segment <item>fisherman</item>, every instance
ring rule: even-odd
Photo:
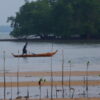
[[[26,42],[23,48],[22,53],[23,54],[27,54],[27,49],[26,48],[28,43]]]

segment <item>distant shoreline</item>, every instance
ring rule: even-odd
[[[50,38],[50,40],[44,39],[46,40],[40,39],[27,39],[27,41],[40,42],[55,42],[68,43],[100,43],[100,40],[67,40],[55,39],[51,40]],[[19,39],[13,38],[11,39],[0,39],[0,41],[17,41],[15,42],[19,41],[17,42],[26,41],[26,39]]]

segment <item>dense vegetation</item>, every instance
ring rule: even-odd
[[[39,36],[43,39],[55,38],[64,39],[100,39],[100,0],[40,0],[29,2],[27,1],[29,0],[24,0],[26,1],[24,5],[20,8],[19,12],[17,12],[15,17],[11,16],[12,17],[8,17],[8,23],[10,20],[11,26],[12,28],[13,26],[13,30],[11,33],[11,35],[18,38],[21,37],[27,37],[31,35]]]

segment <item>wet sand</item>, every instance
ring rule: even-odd
[[[28,77],[35,76],[33,77],[40,76],[51,76],[51,72],[20,72],[18,73],[20,77]],[[71,71],[71,77],[72,76],[84,76],[88,73],[85,71]],[[88,76],[99,76],[100,75],[100,71],[89,71],[88,74]],[[17,72],[6,72],[6,76],[10,76],[15,77],[17,76]],[[62,74],[62,72],[60,71],[56,71],[58,72],[53,72],[53,76],[61,76]],[[64,71],[64,76],[69,76],[70,71],[69,73],[69,71]],[[5,74],[2,73],[0,73],[0,77],[1,77]]]
[[[26,81],[24,82],[20,82],[18,83],[20,87],[31,86],[39,86],[38,82],[32,81],[27,81],[29,82]],[[72,81],[71,80],[70,85],[75,86],[79,86],[84,85],[87,83],[85,82],[84,84],[84,81]],[[92,80],[94,81],[88,81],[88,85],[95,86],[96,86],[100,85],[100,81],[96,81]],[[12,82],[13,83],[11,84],[11,82],[7,82],[6,83],[6,87],[11,87],[11,86],[12,84],[12,88],[13,87],[17,87],[17,82]],[[62,86],[62,82],[60,81],[53,81],[53,86]],[[50,81],[47,81],[40,84],[43,86],[51,86],[51,82]],[[68,86],[69,85],[69,81],[65,81],[64,80],[63,85]],[[3,87],[4,86],[4,82],[0,82],[0,87]]]
[[[53,99],[54,100],[100,100],[100,98],[53,98]],[[40,100],[52,100],[52,99],[45,99],[47,98],[43,99]],[[40,99],[28,99],[31,100],[38,100]]]
[[[17,82],[11,82],[13,83],[9,82],[6,82],[6,87],[12,87],[10,86],[14,87],[17,87],[18,84],[19,87],[34,86],[39,86],[38,82],[34,81],[22,81],[24,82],[19,82],[17,85]],[[34,76],[32,77],[43,76],[51,76],[51,73],[49,72],[19,72],[19,77],[27,77]],[[100,100],[100,98],[63,98],[65,99],[61,98],[53,98],[53,100]],[[71,76],[86,76],[87,72],[81,71],[72,71],[71,74]],[[79,86],[83,85],[82,86],[86,85],[86,82],[79,80],[81,81],[72,81],[71,79],[70,85],[75,86]],[[92,80],[90,81],[89,79],[88,84],[90,86],[96,86],[100,85],[100,80]],[[100,75],[100,71],[89,71],[88,74],[90,76],[98,76]],[[17,72],[9,72],[11,73],[6,73],[6,76],[16,77],[17,76]],[[62,82],[60,81],[53,81],[53,86],[62,86]],[[43,87],[44,86],[51,86],[51,82],[49,81],[45,81],[47,82],[41,83]],[[62,72],[60,71],[58,72],[53,72],[53,76],[61,76],[62,74]],[[64,86],[68,86],[69,85],[69,81],[64,81],[63,84]],[[64,71],[64,76],[69,76],[69,73],[71,72],[66,71],[65,73]],[[4,82],[0,82],[0,87],[3,87],[4,86]],[[40,100],[51,100],[52,99],[45,98],[43,99]],[[40,99],[33,99],[29,98],[28,100],[38,100]],[[5,74],[2,73],[0,73],[0,77],[1,77]],[[25,98],[21,98],[22,100],[26,100]],[[21,100],[19,99],[12,99],[15,100]]]
[[[95,98],[97,97],[93,98],[55,98],[51,99],[49,98],[45,98],[41,99],[42,100],[100,100],[100,98]],[[14,100],[25,100],[27,99],[25,98],[22,98],[18,99],[11,99]],[[29,98],[26,100],[40,100],[40,99],[33,99]],[[6,100],[8,100],[7,98]],[[2,100],[3,100],[3,99],[2,98]]]

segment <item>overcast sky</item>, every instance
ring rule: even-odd
[[[18,9],[25,3],[24,0],[0,0],[0,25],[8,25],[11,23],[7,23],[7,18],[11,16],[15,16],[15,13],[20,10]],[[29,1],[33,1],[35,0],[31,0]]]

